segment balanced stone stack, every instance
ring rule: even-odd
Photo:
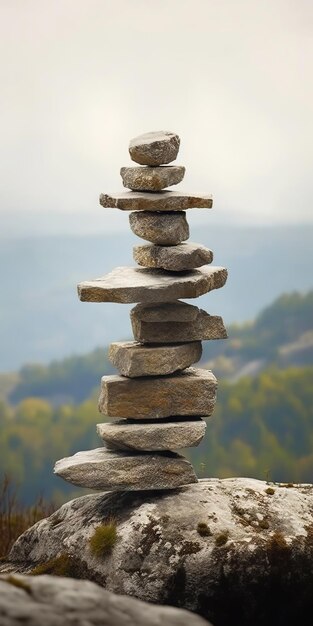
[[[195,298],[212,290],[223,287],[228,276],[224,268],[210,266],[214,256],[210,250],[197,243],[183,243],[189,238],[189,228],[185,210],[193,208],[211,209],[212,197],[163,190],[182,181],[186,169],[181,166],[167,166],[177,158],[180,142],[178,135],[171,132],[146,133],[132,140],[129,147],[130,156],[139,166],[121,168],[122,183],[129,191],[114,195],[102,194],[99,203],[104,207],[130,211],[130,227],[134,233],[150,243],[135,246],[133,252],[134,259],[140,267],[120,267],[105,276],[78,284],[79,298],[84,302],[138,303],[131,311],[131,323],[135,341],[112,343],[109,349],[109,358],[120,374],[102,377],[99,411],[115,421],[98,424],[97,431],[105,445],[95,450],[80,452],[56,463],[55,473],[73,484],[99,490],[147,490],[176,488],[197,481],[193,466],[177,450],[198,445],[204,436],[206,425],[205,418],[212,414],[216,398],[217,380],[210,370],[191,367],[201,359],[202,349],[201,341],[226,338],[227,334],[221,317],[212,315],[179,299]]]

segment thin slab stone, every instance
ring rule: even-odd
[[[146,322],[191,322],[196,320],[199,314],[199,307],[177,300],[179,301],[167,302],[156,305],[157,304],[152,304],[138,303],[131,311],[131,313],[135,319]]]
[[[189,447],[193,447],[198,446],[205,434],[206,424],[202,418],[179,420],[174,421],[172,417],[161,421],[129,422],[122,420],[97,424],[97,432],[100,438],[110,447],[122,450],[157,451],[169,450],[173,451]]]
[[[150,376],[167,375],[186,368],[196,363],[200,360],[202,353],[202,347],[200,342],[181,343],[177,345],[145,346],[139,343],[133,342],[115,342],[110,345],[108,356],[110,361],[119,371],[121,375],[132,378],[143,376]]]
[[[135,340],[144,344],[173,343],[223,339],[227,339],[227,332],[224,325],[222,317],[211,315],[199,308],[197,318],[192,321],[184,322],[174,321],[146,322],[138,318],[135,307],[130,313],[133,333]]]
[[[98,490],[109,490],[120,491],[170,489],[197,482],[197,478],[191,464],[184,457],[173,452],[148,454],[114,451],[104,448],[79,452],[70,457],[59,460],[55,465],[54,473],[65,480],[77,486]]]
[[[99,412],[109,417],[140,419],[155,419],[173,416],[210,416],[213,411],[216,399],[217,382],[215,377],[211,371],[202,369],[189,368],[181,372],[168,376],[156,377],[128,378],[116,375],[103,376],[101,382],[101,391],[99,399]]]
[[[162,270],[126,267],[118,267],[105,276],[92,280],[79,283],[78,288],[78,294],[81,301],[92,302],[117,302],[121,303],[150,302],[165,302],[182,298],[195,298],[212,290],[223,287],[227,279],[227,270],[221,267],[203,266],[202,268],[181,274],[168,273]]]
[[[132,139],[129,144],[129,153],[132,160],[142,165],[157,166],[169,163],[176,159],[179,150],[180,142],[179,136],[175,133],[168,131],[158,131],[143,134]]]
[[[143,212],[134,212],[130,213],[129,218],[130,227],[134,234],[152,243],[162,245],[177,245],[189,238],[189,226],[186,217],[186,213],[178,211],[170,213],[168,212],[161,213],[155,212]]]
[[[149,268],[157,268],[172,271],[184,271],[194,269],[213,262],[213,254],[211,250],[200,244],[188,242],[189,243],[182,243],[176,246],[162,246],[150,244],[133,247],[133,259],[140,265]]]
[[[193,208],[212,208],[213,202],[211,195],[203,194],[189,194],[185,192],[171,191],[161,191],[157,193],[141,192],[130,191],[117,194],[100,194],[100,204],[105,208],[117,208],[121,210],[132,211],[136,211],[140,210],[147,211],[182,211]]]
[[[134,191],[160,191],[168,187],[179,183],[183,180],[185,172],[185,167],[181,166],[163,166],[161,167],[122,167],[120,171],[124,187],[128,188]]]

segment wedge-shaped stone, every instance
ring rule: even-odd
[[[155,212],[134,212],[130,213],[129,218],[130,226],[134,234],[135,234],[143,239],[159,245],[176,245],[189,238],[189,226],[186,217],[186,213],[178,211],[170,213],[166,212],[161,213]]]
[[[189,242],[174,246],[163,246],[150,244],[133,247],[133,259],[140,265],[149,268],[157,268],[172,271],[184,271],[194,269],[211,263],[213,259],[213,252],[201,244],[199,244]]]
[[[174,420],[172,417],[161,421],[130,422],[123,420],[98,424],[97,429],[98,434],[105,442],[109,446],[118,449],[146,451],[156,451],[171,450],[173,451],[189,447],[194,447],[198,445],[205,435],[206,425],[205,421],[201,418],[181,420]]]
[[[148,322],[191,322],[197,320],[199,313],[199,307],[179,301],[175,301],[173,302],[167,302],[160,304],[150,304],[138,303],[131,311],[131,315],[137,320]]]
[[[143,134],[132,139],[129,145],[129,153],[132,160],[142,165],[157,166],[169,163],[176,159],[179,150],[180,142],[179,136],[175,133],[168,131],[158,131]]]
[[[120,171],[124,187],[128,188],[135,191],[160,191],[167,187],[180,183],[184,179],[185,169],[183,166],[164,166],[160,167],[122,167]]]
[[[131,312],[131,321],[133,333],[135,340],[142,343],[155,344],[189,342],[227,338],[227,332],[221,317],[210,315],[204,311],[198,308],[198,315],[193,321],[183,322],[174,321],[148,322],[139,319],[135,307]]]
[[[195,298],[212,290],[223,287],[227,279],[227,270],[221,267],[205,266],[199,269],[180,274],[167,273],[162,270],[126,267],[118,267],[105,276],[93,280],[83,282],[78,285],[78,294],[81,301],[98,302],[109,302],[132,303],[144,301],[148,303],[157,302],[164,302],[181,298]]]
[[[191,465],[184,457],[173,452],[148,454],[113,451],[105,448],[79,452],[73,456],[59,460],[55,466],[55,473],[67,481],[75,485],[96,490],[114,490],[118,491],[168,489],[179,487],[183,485],[197,482],[197,478]]]
[[[120,374],[131,378],[145,376],[167,375],[186,368],[199,361],[202,354],[201,342],[181,343],[177,345],[147,346],[134,342],[115,342],[110,345],[108,357],[112,364],[119,370]]]
[[[175,416],[208,416],[212,414],[215,405],[217,384],[216,378],[211,371],[202,369],[190,368],[170,376],[157,377],[127,378],[120,376],[103,376],[101,383],[101,392],[99,400],[99,411],[105,415],[112,417],[140,419],[151,419]]]
[[[106,208],[117,208],[121,210],[131,211],[135,210],[152,211],[183,211],[192,208],[212,208],[213,201],[211,195],[203,194],[189,194],[185,192],[171,191],[161,191],[157,193],[141,192],[130,191],[117,194],[100,194],[100,204]]]

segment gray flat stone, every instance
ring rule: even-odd
[[[132,160],[142,165],[158,166],[160,165],[169,163],[176,159],[179,150],[180,142],[179,136],[175,133],[168,131],[158,131],[143,134],[132,139],[129,145],[129,153]]]
[[[211,371],[202,369],[189,368],[181,372],[168,376],[156,377],[128,378],[116,375],[102,377],[101,384],[101,391],[99,399],[99,412],[109,417],[141,419],[155,419],[174,416],[208,416],[212,414],[216,399],[217,380]]]
[[[163,246],[150,244],[133,247],[133,259],[140,265],[149,268],[155,268],[164,269],[170,271],[184,271],[194,269],[211,263],[213,259],[213,254],[211,250],[200,244],[188,242],[173,246]]]
[[[169,418],[165,420],[154,422],[129,422],[122,420],[97,424],[97,432],[101,439],[103,439],[107,445],[126,450],[153,451],[177,450],[189,447],[194,447],[198,445],[204,437],[206,428],[206,424],[204,420],[200,418],[192,420],[178,421],[173,421]]]
[[[152,304],[138,303],[131,311],[131,315],[133,315],[136,320],[147,322],[191,322],[197,320],[199,313],[199,307],[180,301],[175,301],[173,302],[167,302],[156,305],[157,304]]]
[[[141,192],[131,191],[113,194],[100,194],[100,204],[105,208],[117,208],[121,210],[132,211],[136,211],[140,210],[147,211],[182,211],[193,208],[212,208],[213,202],[211,195],[203,194],[190,194],[185,192],[171,191],[161,191],[157,193]]]
[[[119,371],[121,375],[132,378],[136,377],[145,376],[167,375],[186,368],[192,365],[200,360],[202,353],[201,342],[181,343],[177,345],[147,346],[134,342],[115,342],[110,345],[108,356],[110,361]]]
[[[227,338],[227,332],[224,325],[222,317],[211,315],[201,309],[198,309],[198,316],[192,321],[183,322],[177,321],[163,321],[147,322],[142,320],[138,315],[135,307],[131,312],[131,321],[133,333],[135,340],[142,343],[162,343],[169,344],[173,343],[198,341],[223,339]],[[155,307],[155,317],[157,317],[157,311],[158,307]],[[164,313],[161,309],[161,317]]]
[[[181,166],[162,166],[160,167],[122,167],[120,171],[124,187],[128,188],[134,191],[160,191],[168,187],[179,183],[183,180],[185,172],[185,167]]]
[[[161,213],[155,212],[143,212],[130,212],[129,219],[130,226],[133,233],[145,240],[149,241],[155,244],[164,245],[176,245],[189,238],[189,226],[186,217],[186,213],[178,211],[170,213],[166,212]]]
[[[118,267],[108,274],[102,277],[89,281],[81,282],[78,286],[78,294],[81,301],[98,302],[118,302],[123,303],[148,302],[164,302],[181,298],[195,298],[212,290],[223,287],[227,279],[227,269],[220,267],[205,266],[199,269],[180,274],[167,273],[163,270],[126,267]]]
[[[182,456],[172,452],[163,453],[143,454],[133,452],[119,451],[103,448],[79,452],[70,457],[59,460],[55,465],[54,473],[65,480],[77,486],[98,490],[107,490],[120,491],[170,489],[197,482],[197,478],[191,464]]]
[[[0,620],[1,626],[135,626],[158,626],[162,624],[170,626],[211,626],[205,620],[193,613],[177,608],[147,603],[125,595],[118,595],[106,590],[101,586],[87,580],[77,580],[66,577],[46,575],[35,576],[14,574],[0,577]],[[76,556],[69,556],[67,549],[63,554],[63,560],[68,563],[68,569],[72,569],[73,573],[83,570],[87,576],[88,568],[83,568]],[[90,522],[85,526],[87,534],[91,531]],[[101,562],[105,559],[93,558],[93,562]],[[92,559],[92,554],[89,548],[89,553]]]

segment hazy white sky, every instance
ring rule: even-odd
[[[313,221],[312,181],[313,129],[313,1],[307,0],[0,0],[0,81],[1,89],[0,140],[1,180],[0,211],[89,212],[97,206],[99,192],[120,190],[119,167],[130,163],[127,150],[129,138],[144,132],[161,129],[172,130],[182,136],[178,162],[188,167],[183,188],[212,193],[217,210],[257,223]]]

